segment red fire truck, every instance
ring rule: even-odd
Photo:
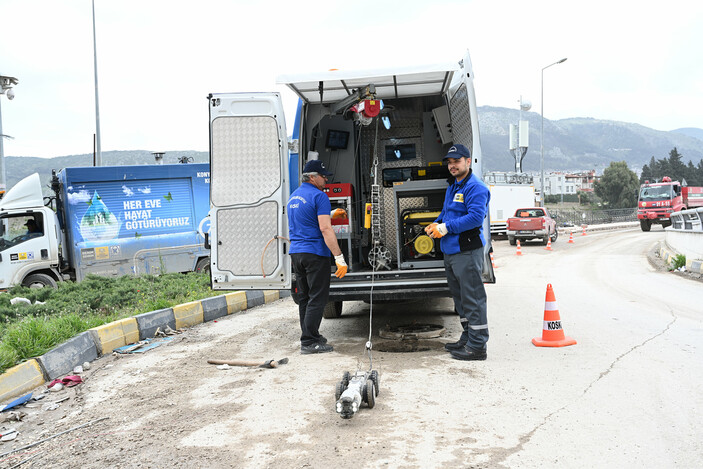
[[[666,227],[671,225],[670,217],[671,213],[697,207],[703,207],[703,187],[681,186],[681,183],[665,176],[659,183],[651,183],[647,181],[641,185],[639,195],[637,217],[639,219],[642,231],[650,231],[652,224],[660,224]]]

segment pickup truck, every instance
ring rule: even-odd
[[[547,245],[550,238],[552,242],[556,241],[558,234],[555,220],[551,217],[546,209],[542,207],[534,207],[532,208],[521,208],[517,209],[513,217],[507,219],[507,231],[508,239],[511,245],[516,245],[516,239],[529,240],[536,238],[541,238],[544,245]]]

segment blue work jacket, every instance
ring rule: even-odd
[[[485,183],[477,178],[470,170],[468,175],[461,181],[452,183],[447,189],[442,211],[435,221],[439,223],[445,223],[448,233],[440,239],[440,246],[443,254],[454,254],[479,248],[486,244],[482,231],[482,225],[487,213],[490,196],[489,190]]]
[[[330,215],[331,204],[327,195],[312,184],[306,182],[293,192],[287,204],[288,218],[289,223],[290,253],[310,253],[325,257],[330,257],[331,253],[325,242],[319,226],[318,215]]]

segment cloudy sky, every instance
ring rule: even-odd
[[[674,0],[664,2],[611,0],[582,2],[525,0],[403,1],[270,0],[266,1],[219,0],[95,0],[98,62],[99,97],[102,150],[208,150],[207,94],[211,92],[282,91],[289,119],[296,103],[293,94],[275,84],[277,75],[336,69],[359,69],[459,61],[467,48],[472,56],[478,104],[517,108],[520,96],[533,102],[533,111],[540,111],[540,78],[542,68],[566,56],[569,60],[544,71],[544,114],[547,119],[585,117],[632,122],[660,130],[703,126],[703,3]],[[91,0],[0,0],[0,74],[19,78],[12,102],[1,96],[3,133],[14,138],[5,140],[5,155],[49,157],[92,152],[95,123],[92,17]]]

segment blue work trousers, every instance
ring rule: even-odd
[[[330,258],[308,253],[290,253],[296,280],[301,332],[301,345],[306,346],[317,343],[320,339],[319,329],[323,316],[324,308],[328,301],[331,276]]]
[[[487,298],[482,278],[482,273],[484,257],[482,248],[471,250],[454,254],[444,254],[444,261],[448,284],[454,303],[464,329],[468,334],[468,340],[466,346],[478,350],[485,350],[489,336],[487,320]]]

